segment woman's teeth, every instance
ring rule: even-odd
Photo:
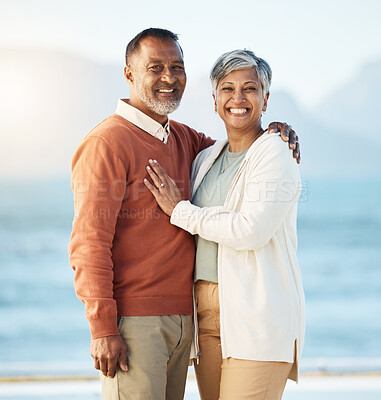
[[[231,113],[236,114],[243,114],[247,112],[248,111],[247,108],[242,108],[238,109],[234,108],[229,108],[231,109],[228,109]]]

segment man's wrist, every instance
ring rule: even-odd
[[[117,319],[116,315],[112,317],[104,317],[90,320],[89,322],[91,337],[93,339],[97,339],[102,337],[119,335],[120,333],[118,329]]]

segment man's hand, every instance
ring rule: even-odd
[[[289,148],[293,150],[293,156],[296,160],[299,165],[300,161],[300,146],[298,141],[298,137],[292,127],[286,123],[276,122],[271,122],[268,127],[268,132],[273,133],[280,132],[282,138],[285,142],[289,142]]]
[[[127,346],[120,335],[114,335],[91,340],[90,353],[94,360],[94,364],[95,368],[102,371],[103,375],[110,378],[114,377],[118,362],[121,369],[126,372],[128,370],[127,363]]]

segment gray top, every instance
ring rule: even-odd
[[[227,144],[210,169],[204,177],[192,200],[193,204],[200,207],[223,206],[229,189],[243,159],[248,149],[241,152],[232,153],[228,149],[230,144]],[[217,268],[217,257],[218,245],[214,242],[206,240],[196,235],[196,251],[195,272],[194,281],[203,280],[211,282],[218,283]]]

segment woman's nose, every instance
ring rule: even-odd
[[[236,90],[233,94],[233,101],[237,103],[240,103],[246,101],[246,99],[242,91],[240,90]]]

